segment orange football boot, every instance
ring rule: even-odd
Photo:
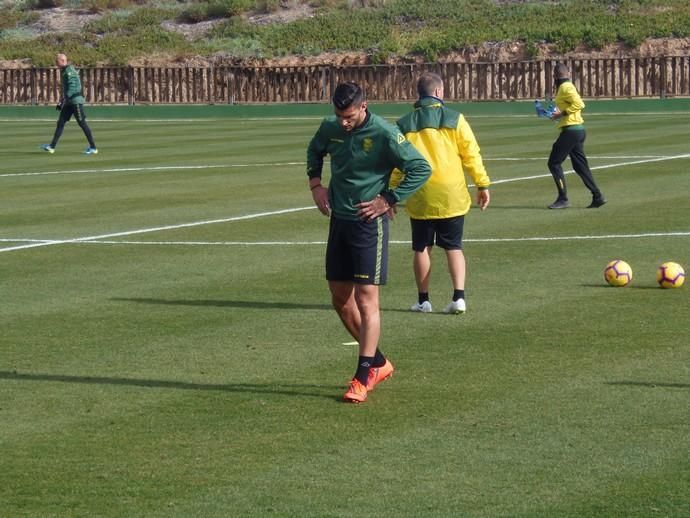
[[[384,365],[379,367],[372,367],[370,368],[366,387],[368,391],[373,390],[376,385],[392,376],[394,368],[391,362],[387,358]]]
[[[367,397],[367,387],[365,386],[355,378],[353,378],[346,393],[344,394],[343,399],[344,401],[354,403],[362,403],[366,401]]]

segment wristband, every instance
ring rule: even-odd
[[[313,191],[315,188],[320,187],[323,185],[320,183],[315,185],[311,187],[310,186],[310,191]]]

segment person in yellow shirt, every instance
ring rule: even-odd
[[[548,208],[553,209],[563,209],[570,207],[562,164],[569,155],[573,168],[592,195],[592,201],[587,208],[599,208],[607,202],[596,183],[591,172],[584,150],[584,144],[586,137],[583,118],[580,112],[586,107],[570,78],[569,71],[565,64],[558,63],[553,71],[556,78],[557,92],[555,99],[556,108],[550,118],[559,121],[557,127],[561,132],[554,143],[548,161],[548,167],[554,179],[558,192],[557,198]]]
[[[414,106],[414,110],[397,121],[398,126],[407,139],[418,149],[431,165],[432,171],[430,179],[406,201],[406,209],[410,217],[412,233],[413,266],[418,292],[418,301],[411,307],[411,311],[427,313],[433,311],[429,296],[429,289],[431,266],[431,251],[434,244],[445,250],[448,267],[453,286],[453,296],[443,311],[452,314],[464,313],[466,309],[465,290],[466,267],[462,244],[464,217],[470,210],[472,201],[465,178],[466,171],[478,187],[477,202],[482,211],[490,204],[490,180],[485,170],[476,138],[463,115],[445,106],[443,100],[444,90],[442,77],[434,73],[424,73],[419,79],[417,85],[419,99]],[[401,176],[397,173],[392,180],[394,184]]]

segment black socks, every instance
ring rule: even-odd
[[[366,386],[368,379],[369,371],[373,364],[375,357],[371,357],[359,356],[357,369],[354,378],[356,378],[362,385]]]

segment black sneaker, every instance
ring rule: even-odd
[[[607,200],[602,196],[598,196],[600,197],[594,197],[590,205],[587,206],[587,208],[597,208],[602,206],[607,203]]]
[[[548,206],[549,209],[564,209],[569,207],[570,205],[569,201],[566,199],[562,199],[558,198],[555,202]]]

